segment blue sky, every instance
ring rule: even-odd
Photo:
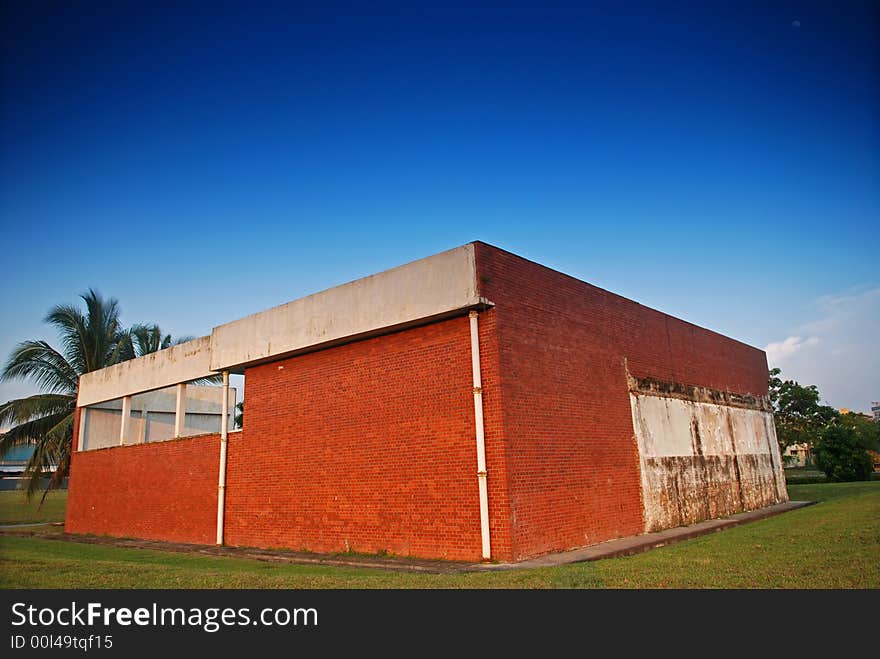
[[[4,359],[21,339],[55,337],[40,321],[51,305],[70,301],[90,286],[120,300],[124,322],[156,322],[175,335],[208,333],[213,326],[288,300],[479,238],[667,312],[763,348],[787,376],[817,385],[831,404],[863,409],[880,397],[880,273],[876,260],[880,207],[880,9],[870,2],[678,3],[513,3],[412,6],[331,3],[185,4],[164,8],[15,2],[4,4],[0,213],[5,276],[0,284],[0,354]],[[34,392],[26,383],[2,383],[0,401]]]

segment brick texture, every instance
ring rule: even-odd
[[[634,374],[741,393],[767,394],[767,364],[763,352],[485,244],[476,243],[480,294],[494,302],[503,406],[500,432],[504,436],[511,535],[511,553],[516,559],[585,545],[644,531],[637,450],[633,429],[625,369]]]
[[[246,400],[244,430],[232,438],[229,449],[226,541],[231,544],[303,549],[321,552],[347,551],[472,560],[480,558],[480,529],[469,330],[468,317],[456,318],[251,368],[246,370]],[[485,343],[484,370],[488,461],[499,475],[491,484],[490,498],[497,523],[491,530],[499,552],[509,555],[505,486],[497,393],[497,349],[491,312],[483,321],[481,343]]]
[[[116,447],[72,453],[65,530],[70,533],[105,535],[208,544],[213,544],[216,538],[217,485],[219,461],[219,435],[215,434],[140,445]]]

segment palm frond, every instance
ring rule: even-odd
[[[25,379],[30,379],[41,388],[52,393],[71,393],[76,391],[78,386],[78,371],[68,360],[45,341],[25,341],[17,345],[0,375],[0,380]]]
[[[4,456],[12,447],[30,444],[34,449],[24,469],[24,476],[28,478],[27,497],[31,498],[40,488],[42,478],[54,469],[54,473],[48,487],[57,486],[67,474],[72,446],[73,416],[72,411],[45,416],[16,426],[0,437],[0,457]]]
[[[55,469],[43,494],[38,508],[41,508],[49,492],[53,489],[60,488],[64,480],[69,473],[70,459],[70,447],[68,446],[66,453],[59,456],[56,469]],[[30,492],[32,483],[28,483],[28,491]]]
[[[130,331],[126,331],[120,334],[118,341],[117,363],[135,358],[139,355],[137,355],[133,337]]]
[[[25,475],[29,477],[26,493],[29,500],[40,488],[42,478],[52,473],[47,489],[60,482],[67,473],[65,465],[69,465],[69,454],[71,443],[65,440],[65,433],[68,429],[68,423],[63,419],[53,432],[49,433],[42,442],[37,443],[24,471]],[[68,420],[71,431],[72,429],[72,414]],[[45,498],[45,492],[40,504]]]
[[[54,326],[60,334],[64,352],[69,363],[79,374],[92,370],[93,366],[90,362],[90,354],[86,347],[88,342],[87,331],[87,321],[80,309],[72,305],[56,305],[44,316],[44,321]]]
[[[70,417],[72,429],[73,414],[69,412],[60,412],[35,419],[17,425],[5,432],[0,439],[0,458],[4,457],[13,447],[25,445],[38,445],[45,442],[51,431],[55,430],[66,418]]]
[[[44,341],[26,341],[18,345],[0,373],[0,380],[28,379],[46,393],[7,402],[0,406],[0,423],[17,424],[0,438],[0,458],[13,447],[26,444],[35,446],[25,472],[30,478],[28,489],[29,496],[39,489],[41,475],[55,467],[50,487],[57,486],[67,473],[73,444],[73,423],[79,379],[82,374],[110,366],[119,362],[158,351],[188,340],[189,337],[174,340],[170,334],[163,333],[157,324],[138,324],[127,330],[121,324],[118,300],[103,297],[92,288],[80,296],[85,304],[85,312],[77,305],[55,305],[43,319],[58,331],[61,343],[59,351]],[[201,379],[199,383],[217,383],[221,375]]]
[[[86,324],[87,344],[91,351],[90,357],[95,362],[90,370],[103,368],[119,361],[120,341],[124,332],[119,320],[119,305],[116,299],[110,298],[106,300],[92,288],[81,296],[87,307]]]
[[[74,419],[74,413],[72,409],[71,412],[66,415],[62,418],[46,432],[46,437],[53,445],[62,446],[72,438]]]
[[[103,368],[118,361],[119,344],[123,334],[119,320],[119,311],[118,302],[114,299],[105,299],[92,288],[88,291],[80,296],[86,304],[86,314],[82,313],[78,307],[71,305],[58,305],[52,308],[44,320],[55,327],[59,331],[64,353],[80,374]]]
[[[112,340],[111,348],[104,358],[104,365],[98,368],[104,368],[120,362],[135,358],[136,356],[130,335],[125,331],[117,333],[116,338]]]
[[[65,412],[72,412],[75,408],[75,396],[66,394],[38,394],[27,398],[12,400],[0,405],[0,425],[12,423],[17,424],[23,423],[39,417]]]
[[[68,438],[72,438],[73,419],[71,415],[48,434],[51,441],[49,464],[54,464],[55,468],[39,503],[41,508],[50,490],[60,487],[63,483],[64,479],[69,473],[70,461],[72,449],[72,441]],[[40,478],[32,478],[28,485],[28,499],[38,490]]]
[[[134,341],[137,356],[142,356],[159,351],[170,345],[171,337],[170,335],[163,336],[162,332],[158,325],[136,324],[129,331]]]

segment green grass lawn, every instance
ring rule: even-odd
[[[0,491],[0,525],[22,523],[54,522],[64,520],[67,490],[57,490],[49,493],[44,503],[40,506],[41,492],[29,501],[22,491]]]
[[[880,588],[880,482],[837,484],[791,485],[791,498],[818,500],[820,504],[634,556],[551,568],[451,575],[426,575],[351,568],[275,564],[253,560],[199,556],[91,545],[28,537],[0,537],[0,588],[469,588]],[[11,504],[2,499],[3,516]]]

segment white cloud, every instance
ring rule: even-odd
[[[781,367],[783,377],[796,380],[803,384],[816,384],[823,398],[831,405],[867,412],[871,400],[880,400],[880,286],[818,298],[814,304],[816,318],[793,330],[786,339],[768,344],[765,349],[770,367]]]
[[[815,335],[803,340],[800,336],[790,336],[783,341],[770,343],[765,348],[769,362],[773,364],[778,365],[785,362],[787,358],[806,348],[818,345],[821,340]]]

